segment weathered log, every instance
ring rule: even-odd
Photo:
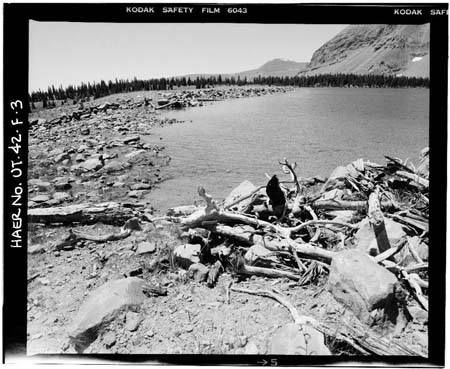
[[[368,207],[368,201],[354,201],[340,200],[328,199],[326,200],[317,200],[312,203],[311,206],[313,209],[328,210],[350,210],[367,211]],[[395,208],[395,204],[390,200],[384,199],[380,202],[382,209],[388,209]]]
[[[403,171],[397,171],[396,174],[404,178],[410,179],[411,180],[416,183],[417,183],[427,189],[429,188],[429,180],[421,177],[419,175]]]
[[[114,241],[123,239],[127,237],[131,234],[131,230],[127,229],[126,230],[122,229],[120,233],[115,233],[104,235],[93,235],[89,234],[79,231],[70,229],[68,235],[62,240],[56,244],[52,247],[56,250],[61,250],[67,247],[73,246],[78,242],[83,240],[87,240],[97,242],[103,242]]]
[[[290,272],[281,270],[262,267],[251,266],[245,265],[241,265],[237,272],[241,274],[249,275],[254,276],[252,275],[274,278],[286,278],[297,281],[300,279],[300,275],[295,274]]]
[[[47,224],[54,223],[61,223],[65,224],[76,223],[91,224],[99,222],[107,224],[121,225],[127,220],[135,216],[135,212],[128,207],[124,207],[122,204],[114,202],[108,202],[96,204],[88,203],[64,206],[60,207],[39,208],[29,209],[28,212],[28,221],[31,223],[43,223]]]
[[[368,202],[369,206],[368,213],[369,220],[373,227],[374,232],[377,243],[378,249],[381,253],[383,253],[391,248],[390,242],[388,238],[385,226],[383,214],[381,210],[381,206],[379,200],[379,192],[378,188],[370,194]],[[394,261],[393,256],[391,256],[387,259]]]

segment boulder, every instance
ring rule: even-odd
[[[254,342],[248,342],[245,347],[244,352],[245,355],[257,355],[259,354],[259,350],[257,346]]]
[[[245,180],[238,186],[232,190],[225,200],[224,206],[227,206],[240,198],[244,197],[244,196],[248,195],[257,188],[249,181]],[[251,197],[242,201],[234,206],[238,211],[242,211],[244,209],[250,204]]]
[[[107,348],[111,348],[116,342],[116,337],[114,333],[114,332],[109,331],[111,332],[108,332],[104,335],[102,340],[106,347]]]
[[[129,159],[133,158],[142,154],[146,153],[146,150],[141,149],[139,150],[133,151],[125,155],[126,158]]]
[[[84,154],[80,153],[76,155],[75,158],[75,162],[82,162],[86,160],[86,156],[85,158]]]
[[[125,326],[127,330],[132,332],[137,330],[139,326],[143,319],[143,318],[140,314],[133,312],[130,311],[126,313]]]
[[[392,309],[396,303],[395,302],[394,292],[399,287],[397,279],[393,274],[383,267],[377,264],[372,257],[358,250],[344,250],[333,257],[331,265],[327,287],[337,301],[348,307],[362,322],[368,322],[370,312],[375,309],[382,308],[386,310]]]
[[[93,159],[88,159],[88,160],[79,164],[80,167],[85,169],[89,171],[97,170],[103,167],[103,165],[102,161],[97,158],[91,158]]]
[[[139,220],[137,217],[133,217],[126,221],[125,225],[123,227],[124,229],[137,230],[142,230]]]
[[[102,169],[103,172],[108,173],[120,171],[124,169],[124,165],[122,162],[116,161],[115,162],[114,160],[107,163],[106,164]]]
[[[61,153],[54,157],[54,162],[57,163],[63,162],[65,160],[70,160],[70,155],[67,153]]]
[[[198,282],[202,282],[206,280],[208,275],[209,269],[204,265],[200,263],[190,264],[188,271],[188,276]]]
[[[55,192],[52,197],[53,197],[53,199],[59,202],[62,202],[70,199],[71,197],[71,195],[67,193],[63,192]]]
[[[38,254],[45,253],[46,250],[44,246],[40,244],[35,244],[37,245],[28,245],[28,253],[31,254]]]
[[[299,325],[295,323],[290,323],[278,329],[271,338],[269,342],[268,354],[279,355],[331,355],[331,353],[324,343],[324,335],[311,326],[305,324],[303,325]]]
[[[103,329],[123,311],[136,308],[143,303],[145,296],[142,291],[144,283],[142,279],[132,277],[108,282],[91,292],[86,302],[82,305],[69,330],[69,336],[77,352],[81,352],[91,344],[96,338],[99,332]]]
[[[46,202],[50,200],[50,197],[47,195],[38,195],[34,197],[29,200],[36,203],[39,203]]]
[[[73,186],[71,186],[69,178],[65,177],[58,177],[57,181],[54,182],[55,189],[58,191],[63,191],[68,190]]]
[[[201,244],[183,244],[176,247],[173,252],[176,262],[181,266],[187,268],[192,264],[199,263],[200,259],[199,257],[201,250]]]
[[[255,244],[250,247],[249,248],[244,256],[245,259],[247,263],[252,264],[259,258],[267,258],[276,261],[276,256],[266,257],[273,252],[260,245],[261,244]]]
[[[358,250],[368,253],[374,256],[379,254],[378,246],[373,229],[368,217],[367,217],[361,221],[359,228],[354,237],[354,241]],[[406,234],[401,224],[394,221],[388,218],[384,218],[385,226],[387,235],[391,245],[392,246],[402,239]]]
[[[137,248],[136,253],[140,255],[154,252],[156,249],[156,247],[154,243],[147,242],[143,242],[139,244]]]

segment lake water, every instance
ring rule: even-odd
[[[265,184],[267,180],[264,173],[274,174],[287,179],[281,172],[277,161],[285,157],[292,162],[297,161],[297,175],[304,177],[319,175],[327,176],[337,165],[345,165],[359,157],[384,164],[384,155],[416,159],[421,149],[429,144],[429,90],[422,89],[305,88],[279,94],[214,102],[206,106],[162,113],[168,117],[187,121],[183,123],[156,129],[149,140],[166,146],[166,153],[172,157],[170,168],[171,179],[162,183],[146,197],[156,208],[164,210],[171,206],[189,204],[198,199],[196,192],[197,186],[201,185],[216,198],[224,198],[237,185],[246,178],[256,185]]]

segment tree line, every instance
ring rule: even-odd
[[[429,78],[384,75],[334,74],[322,74],[318,75],[286,77],[258,76],[250,80],[245,77],[236,76],[214,76],[180,77],[152,79],[143,80],[135,78],[131,80],[123,79],[105,82],[83,83],[77,86],[71,85],[65,88],[61,86],[57,88],[53,85],[48,87],[47,91],[38,90],[30,93],[29,97],[30,103],[43,102],[44,107],[49,106],[57,100],[72,100],[76,102],[81,99],[98,98],[118,93],[137,91],[162,90],[169,90],[187,87],[206,88],[224,85],[230,86],[255,85],[266,85],[304,87],[391,87],[395,88],[410,87],[422,87],[429,88]]]

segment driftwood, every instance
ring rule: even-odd
[[[427,189],[429,188],[429,180],[421,177],[418,175],[413,173],[402,171],[397,171],[396,174],[404,178],[405,178],[409,179],[423,187]]]
[[[369,206],[368,212],[369,220],[373,228],[376,240],[378,246],[378,250],[382,253],[390,249],[391,247],[387,234],[384,221],[384,218],[379,200],[379,190],[377,189],[370,194],[368,202]],[[394,261],[393,257],[391,256],[387,259]]]
[[[223,267],[220,261],[218,259],[215,264],[211,267],[208,273],[207,282],[207,286],[211,288],[214,287],[218,279],[219,275],[223,270]]]
[[[58,207],[38,208],[28,209],[28,221],[31,223],[43,223],[47,224],[56,223],[69,224],[74,223],[91,224],[99,222],[107,224],[122,224],[127,220],[135,216],[133,209],[126,207],[119,203],[113,202],[95,204],[87,203]]]
[[[286,278],[297,281],[300,279],[300,275],[292,273],[287,271],[269,268],[262,267],[250,266],[243,264],[237,271],[239,274],[260,276],[274,278]]]
[[[100,236],[88,234],[80,231],[70,229],[68,235],[63,240],[56,244],[52,247],[56,250],[60,250],[74,245],[78,242],[83,240],[87,240],[97,242],[103,242],[114,241],[123,239],[127,237],[131,234],[131,230],[127,229],[126,230],[122,229],[120,233],[114,233]]]

